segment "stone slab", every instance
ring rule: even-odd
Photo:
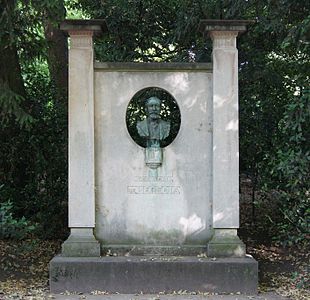
[[[208,19],[206,20],[201,20],[199,24],[198,30],[201,32],[205,33],[209,31],[233,31],[244,32],[247,30],[247,26],[256,22],[253,20],[220,20]]]
[[[67,19],[60,24],[60,29],[67,32],[72,31],[92,31],[97,35],[103,32],[107,32],[108,31],[106,23],[104,19],[95,19],[91,20],[77,19]]]
[[[184,63],[174,62],[170,63],[166,62],[167,63],[151,62],[147,63],[135,62],[95,62],[94,66],[97,71],[101,70],[110,71],[114,71],[119,70],[123,72],[125,71],[136,72],[154,71],[158,72],[159,71],[180,71],[184,70],[189,71],[201,71],[212,72],[212,63]]]
[[[129,72],[124,64],[124,70],[116,69],[95,68],[95,162],[96,218],[95,237],[103,245],[142,245],[155,246],[206,245],[212,235],[212,93],[212,74],[208,69],[202,70],[154,70],[155,66],[142,72],[135,69]],[[145,163],[145,149],[136,144],[127,131],[126,114],[130,100],[137,92],[150,87],[161,88],[170,94],[177,102],[181,115],[181,123],[179,133],[173,142],[163,149],[163,163],[157,170],[157,176],[152,175],[149,168]],[[229,211],[229,215],[221,218],[237,219],[237,212]]]
[[[167,256],[155,257],[136,256],[134,257],[108,257],[94,258],[78,257],[80,258],[56,256],[50,263],[50,288],[52,293],[59,293],[67,291],[72,292],[79,292],[106,291],[112,293],[121,293],[128,294],[141,292],[146,293],[172,292],[181,290],[220,293],[234,293],[239,292],[245,294],[256,294],[258,281],[258,268],[257,263],[252,257],[236,258],[220,258],[176,257]]]

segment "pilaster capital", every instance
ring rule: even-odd
[[[93,40],[93,32],[91,31],[70,31],[68,32],[71,40],[70,47],[71,49],[76,48],[92,48]]]
[[[213,42],[213,49],[222,48],[236,48],[236,38],[238,35],[238,31],[211,31],[209,34]]]
[[[223,32],[224,35],[230,33],[230,32],[236,36],[240,33],[244,32],[247,30],[247,26],[255,22],[256,21],[250,20],[219,20],[208,19],[204,20],[201,20],[199,24],[199,31],[203,33],[204,35],[208,33],[212,37],[211,33],[216,33],[217,37],[219,34],[219,32]]]
[[[107,32],[107,26],[105,20],[103,19],[83,20],[81,19],[67,19],[60,24],[60,29],[68,34],[70,37],[75,36],[81,35],[82,36],[90,35],[91,36],[96,35],[100,35],[103,33]]]
[[[238,34],[246,31],[248,25],[255,22],[251,20],[201,20],[199,24],[199,30],[205,35],[210,36],[213,42],[213,49],[236,49],[236,39]]]

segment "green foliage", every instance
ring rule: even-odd
[[[12,204],[12,214],[16,220],[23,220],[23,216],[32,224],[37,224],[34,233],[41,238],[63,237],[67,231],[67,114],[66,99],[58,99],[56,87],[51,83],[47,60],[47,42],[44,36],[44,21],[47,16],[53,16],[56,24],[61,11],[61,1],[18,1],[3,1],[3,11],[1,11],[0,38],[1,45],[6,50],[13,44],[17,49],[19,62],[21,69],[23,82],[26,92],[23,96],[11,91],[14,86],[1,85],[0,96],[0,120],[1,124],[0,133],[0,180],[3,185],[0,191],[0,202],[5,203],[9,198]]]
[[[109,34],[102,39],[96,41],[96,54],[97,58],[103,61],[187,61],[195,60],[198,61],[206,58],[205,42],[199,36],[197,29],[200,19],[205,17],[204,12],[208,10],[206,1],[200,0],[195,1],[173,0],[168,1],[162,0],[154,1],[150,0],[144,1],[128,1],[122,0],[100,1],[81,0],[80,5],[84,12],[94,18],[105,18],[108,25]]]
[[[3,83],[0,87],[0,124],[4,127],[8,126],[13,116],[15,120],[21,127],[29,128],[32,122],[34,121],[31,115],[25,111],[22,107],[22,105],[25,99],[20,95],[15,93],[5,85]]]
[[[4,129],[0,131],[1,137],[0,152],[6,154],[0,158],[0,176],[5,184],[0,191],[0,199],[12,199],[16,216],[25,215],[27,219],[39,224],[35,232],[41,237],[48,238],[66,234],[67,210],[67,129],[66,125],[67,119],[67,110],[64,104],[55,103],[52,89],[45,64],[38,61],[35,65],[26,66],[25,82],[29,96],[28,100],[32,108],[32,116],[35,120],[32,124],[30,129],[19,128],[17,124],[10,127],[10,131]]]
[[[309,238],[310,228],[309,222],[310,218],[310,125],[310,90],[305,90],[301,96],[295,96],[290,103],[286,105],[285,113],[282,120],[279,123],[280,133],[278,138],[279,142],[275,150],[277,152],[270,158],[269,165],[271,177],[267,185],[278,189],[281,202],[280,208],[283,218],[279,223],[278,228],[281,235],[277,238],[281,238],[288,244],[305,242]]]
[[[274,238],[288,244],[306,242],[309,237],[309,194],[310,187],[309,172],[309,92],[309,71],[310,67],[309,36],[310,31],[309,16],[310,7],[309,2],[305,1],[294,2],[290,1],[253,1],[241,2],[225,8],[230,17],[254,19],[258,22],[250,27],[248,33],[240,37],[239,41],[240,79],[240,165],[242,173],[247,173],[252,180],[255,189],[263,189],[266,196],[274,209],[272,214],[265,218],[265,230],[272,232]],[[265,198],[257,199],[255,204],[258,209]]]
[[[26,220],[27,219],[23,216],[24,217],[18,219],[14,218],[12,213],[13,209],[13,204],[11,201],[8,201],[0,203],[0,239],[6,239],[10,238],[17,239],[22,239],[26,238],[29,234],[33,232],[35,228],[35,226],[30,224],[30,222]]]

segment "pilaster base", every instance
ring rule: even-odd
[[[100,244],[95,238],[93,234],[93,228],[71,228],[71,233],[69,237],[62,245],[62,256],[69,257],[100,257]]]
[[[237,234],[237,229],[215,229],[214,235],[211,240],[208,244],[208,257],[244,257],[246,253],[245,245],[240,239]]]

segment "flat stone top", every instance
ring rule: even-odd
[[[162,63],[130,62],[95,62],[94,66],[96,70],[113,71],[134,71],[138,72],[145,71],[197,71],[212,72],[212,63]]]
[[[86,257],[66,257],[59,255],[53,258],[50,262],[57,263],[77,263],[81,264],[94,263],[100,263],[104,264],[109,263],[150,263],[155,264],[160,263],[164,263],[168,264],[173,263],[179,263],[192,264],[196,263],[213,264],[225,264],[229,263],[238,264],[244,264],[244,263],[257,265],[257,261],[250,255],[246,255],[245,257],[224,257],[212,258],[208,257],[188,256],[118,256]]]
[[[256,22],[253,20],[219,20],[207,19],[205,20],[201,20],[199,24],[199,31],[203,32],[204,33],[210,31],[234,31],[243,32],[247,30],[247,26]]]
[[[72,31],[92,31],[97,34],[98,34],[109,31],[107,29],[106,21],[103,19],[91,19],[87,20],[81,19],[67,19],[60,24],[60,29],[67,32]]]

